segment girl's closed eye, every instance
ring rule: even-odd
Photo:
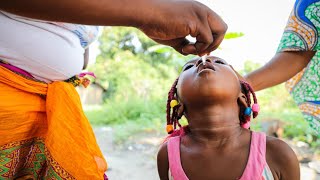
[[[213,61],[216,63],[225,65],[226,63],[220,60],[215,60],[217,61]]]
[[[185,71],[189,69],[195,65],[193,64],[190,64],[186,65],[183,69],[183,71]]]

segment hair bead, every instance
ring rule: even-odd
[[[171,99],[170,106],[172,108],[173,108],[179,104],[177,100],[173,99],[172,101]]]
[[[174,129],[172,124],[168,124],[166,127],[166,130],[168,134],[171,134],[172,133]]]
[[[244,115],[249,116],[251,115],[252,111],[253,110],[249,107],[247,107],[244,112]]]
[[[259,105],[255,103],[255,104],[252,105],[252,110],[253,112],[257,112],[257,114],[260,110],[260,106]]]

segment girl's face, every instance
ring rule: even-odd
[[[205,66],[202,62],[201,58],[194,59],[186,63],[183,68],[183,71],[180,76],[177,86],[178,96],[180,101],[185,105],[197,103],[207,104],[220,102],[237,100],[239,96],[240,92],[240,84],[238,79],[235,73],[227,63],[227,62],[217,57],[209,56],[206,61]]]

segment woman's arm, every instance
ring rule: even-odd
[[[57,21],[93,25],[107,25],[111,26],[113,25],[134,26],[142,23],[143,19],[143,11],[139,13],[138,6],[142,10],[147,10],[148,4],[143,0],[129,1],[131,0],[67,0],[69,1],[61,0],[48,0],[44,1],[40,0],[30,0],[26,1],[16,0],[3,0],[0,5],[0,9],[6,11],[23,16],[37,19],[41,19],[51,21]]]
[[[196,1],[188,0],[184,1],[170,0],[66,0],[30,0],[26,1],[20,0],[2,0],[0,4],[0,10],[1,10],[27,17],[52,21],[57,21],[82,24],[94,25],[117,26],[131,26],[141,29],[147,36],[160,43],[171,46],[181,53],[186,54],[199,54],[208,53],[216,49],[221,42],[227,29],[227,25],[223,21],[218,15],[206,6]],[[197,39],[196,44],[190,46],[189,42],[185,37],[190,34]]]
[[[167,147],[167,143],[164,143],[161,147],[158,153],[157,158],[157,163],[159,178],[162,180],[169,180],[168,174],[169,170],[168,154]]]
[[[286,81],[295,75],[299,72],[304,68],[305,68],[315,54],[315,51],[300,51],[298,52],[280,52],[275,55],[269,62],[260,68],[252,72],[245,76],[246,81],[248,81],[251,85],[255,91],[261,90],[270,87],[277,85]]]

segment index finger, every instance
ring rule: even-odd
[[[205,22],[199,27],[198,33],[196,37],[196,41],[194,45],[196,49],[198,54],[201,54],[201,52],[205,51],[213,42],[214,41],[213,36],[211,32],[211,29],[208,23],[209,22]],[[206,21],[208,20],[206,19],[205,19]]]
[[[223,40],[224,38],[224,36],[228,28],[227,24],[223,21],[221,17],[214,12],[212,10],[208,17],[208,23],[213,37],[213,41],[207,49],[199,53],[205,54],[203,53],[209,53],[214,50],[217,49]]]

